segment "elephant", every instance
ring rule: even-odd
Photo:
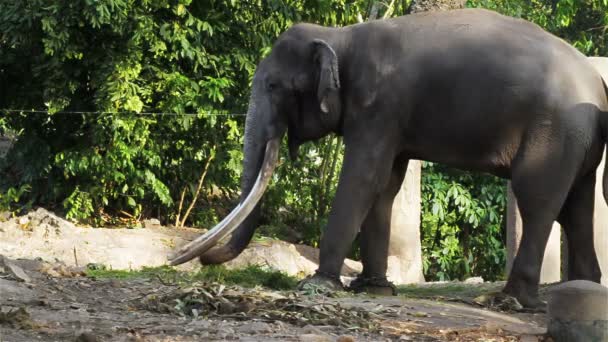
[[[219,264],[236,257],[251,240],[260,212],[260,201],[277,162],[281,138],[286,134],[290,159],[296,159],[300,144],[332,134],[342,136],[345,147],[343,164],[327,224],[320,243],[320,261],[316,274],[304,280],[304,284],[322,284],[327,287],[343,288],[338,274],[352,242],[359,233],[363,270],[355,282],[360,285],[387,287],[386,273],[392,203],[401,185],[409,159],[417,159],[441,163],[465,170],[487,173],[511,180],[523,220],[523,236],[503,293],[517,299],[525,308],[542,309],[545,304],[538,297],[539,276],[544,252],[553,221],[557,219],[565,229],[572,262],[571,279],[585,279],[600,282],[601,273],[593,244],[593,213],[595,173],[608,139],[608,88],[587,58],[570,45],[532,23],[482,9],[456,10],[415,14],[339,27],[328,27],[307,23],[295,24],[280,35],[267,56],[259,62],[254,75],[245,126],[243,170],[240,201],[237,207],[214,228],[176,251],[168,260],[173,266],[198,257],[202,264]],[[608,177],[603,178],[604,195],[608,200]],[[217,242],[231,234],[230,240],[222,245]]]

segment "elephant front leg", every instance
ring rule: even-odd
[[[323,285],[330,281],[337,286],[341,286],[339,276],[345,258],[351,247],[353,241],[369,211],[382,190],[386,188],[391,174],[391,168],[394,157],[389,148],[379,147],[376,141],[375,146],[371,144],[361,144],[354,146],[346,146],[344,161],[336,194],[334,198],[327,226],[320,243],[320,264],[315,276],[303,282]]]
[[[386,188],[380,192],[367,215],[361,228],[360,245],[363,268],[363,272],[350,284],[350,289],[356,292],[364,292],[382,295],[396,295],[396,289],[394,285],[388,281],[386,277],[390,235],[392,210],[394,200],[401,187],[407,167],[408,161],[403,158],[398,158],[394,162],[390,179]]]

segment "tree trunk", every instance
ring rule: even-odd
[[[394,201],[391,223],[391,233],[389,245],[388,267],[387,274],[389,280],[397,284],[424,282],[422,263],[420,233],[420,224],[421,208],[420,201],[421,163],[417,160],[411,160],[408,165],[406,177],[402,186]],[[410,6],[409,13],[465,8],[466,0],[413,0]]]

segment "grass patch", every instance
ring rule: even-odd
[[[86,272],[87,276],[100,279],[160,279],[166,282],[184,284],[200,281],[215,282],[248,287],[262,286],[276,290],[286,290],[295,289],[298,279],[276,270],[271,270],[258,266],[249,266],[245,268],[236,270],[230,270],[220,265],[214,266],[206,266],[195,272],[187,272],[179,271],[169,266],[146,268],[137,271],[115,270],[109,270],[101,268],[89,269]]]
[[[472,299],[486,293],[500,290],[504,284],[498,283],[470,284],[458,283],[444,283],[440,284],[414,285],[408,285],[398,286],[397,291],[399,295],[412,298],[443,298],[466,299]]]
[[[140,270],[135,271],[125,270],[114,270],[101,267],[92,268],[88,268],[85,272],[88,277],[100,279],[150,279],[159,277],[164,278],[169,278],[178,275],[180,272],[168,266],[162,266],[160,267],[145,267]]]
[[[202,267],[194,276],[196,280],[200,280],[213,281],[250,287],[258,286],[259,285],[273,289],[280,290],[286,290],[293,289],[297,286],[298,279],[279,271],[266,269],[259,266],[249,266],[245,268],[237,270],[229,270],[222,266]]]

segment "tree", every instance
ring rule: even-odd
[[[135,225],[140,218],[156,216],[164,223],[174,223],[183,192],[185,209],[199,192],[199,198],[188,217],[187,225],[209,227],[235,205],[241,168],[242,124],[253,71],[279,34],[296,22],[304,21],[334,26],[353,24],[375,12],[377,18],[401,15],[409,11],[410,1],[330,0],[270,0],[266,1],[174,0],[137,1],[133,0],[73,1],[48,0],[0,1],[0,134],[8,133],[17,140],[6,158],[0,160],[0,210],[17,209],[28,203],[62,212],[72,219],[99,225]],[[500,211],[504,190],[498,190],[497,182],[425,162],[422,177],[422,239],[429,280],[441,272],[445,278],[460,278],[472,272],[494,274],[501,258]],[[264,233],[316,245],[324,225],[342,159],[340,145],[333,136],[301,147],[301,160],[280,164],[273,186],[267,191],[263,211]],[[533,21],[567,39],[588,55],[607,55],[605,35],[606,0],[469,0],[467,5],[488,8]],[[199,191],[199,181],[215,147],[216,152]],[[429,1],[413,1],[412,9],[428,6]],[[450,0],[431,3],[451,4]]]

